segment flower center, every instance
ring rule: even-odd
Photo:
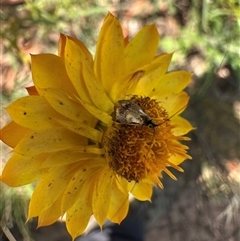
[[[162,170],[166,171],[166,167],[171,165],[168,161],[170,156],[173,154],[172,148],[173,142],[177,139],[172,133],[172,127],[167,112],[157,101],[146,97],[133,96],[130,100],[122,100],[118,102],[121,106],[116,106],[113,115],[113,122],[112,126],[108,128],[104,134],[103,141],[106,151],[106,156],[110,166],[116,173],[129,181],[134,181],[138,182],[146,178],[149,178],[160,185],[159,178]]]

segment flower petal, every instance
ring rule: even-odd
[[[94,61],[94,70],[99,80],[103,85],[106,92],[109,93],[111,89],[114,82],[119,82],[122,78],[122,77],[125,72],[124,59],[124,54],[123,56],[125,44],[124,43],[124,39],[121,26],[117,18],[116,18],[111,14],[109,13],[106,18],[104,22],[98,38],[96,53]],[[109,68],[111,65],[111,71]]]
[[[187,134],[189,132],[194,129],[194,128],[189,121],[188,122],[185,118],[178,116],[174,116],[171,120],[171,124],[175,126],[177,126],[173,129],[173,133],[175,136],[179,136]]]
[[[65,50],[64,55],[65,66],[66,70],[71,82],[78,93],[78,97],[79,96],[85,101],[92,104],[92,100],[89,93],[84,80],[83,75],[83,64],[87,65],[89,63],[85,59],[86,58],[84,53],[83,52],[76,43],[69,38],[66,38]],[[87,63],[84,63],[84,59],[86,61]]]
[[[174,155],[173,155],[169,158],[169,162],[175,164],[175,165],[179,165],[184,161],[186,160],[186,157],[182,155],[176,154]]]
[[[75,204],[69,209],[68,210],[66,216],[66,226],[68,231],[71,235],[73,240],[78,236],[83,233],[86,228],[91,215],[92,215],[92,208],[91,204],[92,202],[91,195],[93,188],[92,182],[86,182],[84,187],[82,190],[81,194],[81,198],[77,199]]]
[[[44,97],[53,108],[58,112],[64,116],[72,120],[78,121],[90,126],[95,126],[97,120],[93,118],[91,114],[79,103],[75,101],[68,96],[63,92],[52,88],[42,89],[42,93]]]
[[[158,98],[158,100],[163,106],[167,111],[170,119],[176,115],[178,115],[184,111],[184,110],[187,106],[189,99],[189,97],[187,93],[183,91],[178,94],[167,95],[163,97]]]
[[[116,175],[115,178],[116,178],[114,184],[113,182],[113,186],[116,185],[116,188],[120,190],[123,193],[127,192],[128,193],[131,188],[129,188],[129,184],[130,184],[126,179]]]
[[[76,169],[76,165],[72,165],[71,167],[67,166],[60,166],[55,168],[51,170],[42,177],[40,181],[37,185],[33,193],[32,197],[30,201],[29,208],[28,219],[38,216],[48,209],[60,196],[66,187],[68,183],[71,179],[74,173],[73,170]]]
[[[116,223],[120,224],[122,220],[126,217],[129,209],[129,195],[127,191],[123,192],[118,188],[117,181],[115,178],[111,186],[111,196],[110,203],[107,215],[107,218],[113,222]]]
[[[6,108],[9,114],[13,121],[22,126],[31,129],[35,130],[44,129],[56,126],[59,124],[54,120],[59,118],[60,116],[47,102],[43,97],[35,95],[32,96],[29,96],[23,97],[15,101],[9,106]]]
[[[101,83],[96,80],[92,67],[88,62],[84,56],[84,54],[77,44],[73,41],[71,39],[67,39],[66,45],[65,62],[66,67],[68,74],[70,77],[72,82],[79,94],[83,100],[89,103],[93,103],[100,109],[106,112],[110,112],[113,108],[113,104],[107,96],[105,92]]]
[[[146,65],[153,60],[156,53],[159,41],[159,34],[155,25],[148,25],[141,29],[135,37],[129,42],[124,51],[126,73],[128,74],[135,71],[145,65]]]
[[[130,84],[132,81],[132,85],[129,85],[128,92],[127,90],[127,95],[131,93],[132,94],[140,95],[149,96],[152,91],[158,83],[162,81],[162,79],[167,71],[172,58],[172,53],[168,54],[164,54],[160,55],[156,58],[149,64],[141,68],[141,70],[137,71],[142,73],[139,77],[139,78],[134,79],[134,78],[130,80]]]
[[[182,163],[184,160],[188,159],[192,159],[192,157],[187,154],[187,150],[190,148],[188,146],[184,145],[178,141],[175,141],[171,146],[171,150],[172,154],[169,159],[169,162],[174,164],[175,165],[176,165],[175,169],[179,171],[182,171],[181,167],[180,170],[178,166],[178,165]]]
[[[93,65],[93,60],[92,55],[88,50],[84,44],[84,43],[77,39],[73,37],[62,34],[60,34],[60,36],[58,46],[58,52],[60,57],[64,58],[65,54],[65,48],[67,39],[69,39],[76,43],[79,47],[83,53],[85,57],[85,58],[92,67]]]
[[[7,145],[13,148],[24,138],[24,136],[32,132],[30,129],[23,127],[12,121],[10,122],[0,130],[0,140],[1,140]],[[13,134],[14,132],[14,136]]]
[[[65,150],[57,152],[54,153],[47,158],[43,163],[41,167],[42,168],[57,166],[64,165],[68,165],[78,161],[82,161],[88,159],[95,158],[99,156],[104,154],[104,150],[94,146],[78,146],[76,150],[76,148],[72,150]],[[95,159],[94,162],[96,161]]]
[[[87,103],[80,99],[78,99],[79,101],[86,109],[87,110],[96,118],[101,121],[108,126],[111,126],[113,121],[112,122],[112,117],[108,114],[107,113],[100,110],[96,107],[92,105]]]
[[[151,201],[152,192],[152,188],[153,184],[144,182],[142,181],[143,182],[135,183],[135,184],[133,188],[130,192],[132,193],[135,198],[141,201]]]
[[[14,187],[28,184],[33,182],[39,179],[41,175],[44,171],[43,169],[40,169],[41,164],[43,163],[47,156],[46,154],[44,155],[39,155],[34,157],[30,157],[14,153],[10,159],[9,159],[4,168],[2,175],[2,181],[8,185]]]
[[[85,80],[86,85],[93,103],[94,103],[96,107],[97,107],[101,110],[107,113],[111,113],[114,107],[113,103],[107,95],[103,88],[103,87],[99,81],[97,81],[93,73],[92,69],[87,65],[86,64],[83,68],[83,76]]]
[[[100,143],[102,139],[102,132],[87,125],[85,125],[79,122],[75,121],[68,120],[64,120],[58,119],[58,121],[61,125],[70,130],[73,132],[88,138],[96,142]]]
[[[59,217],[63,215],[63,211],[62,213],[61,209],[62,195],[60,195],[57,199],[49,208],[39,215],[38,220],[38,227],[51,225],[52,224],[56,222],[59,218]]]
[[[111,186],[114,173],[113,172],[109,167],[107,164],[106,166],[101,169],[96,175],[95,180],[96,178],[96,183],[95,183],[92,195],[92,208],[94,216],[101,228],[107,217],[109,206],[110,205],[111,193],[109,189]]]
[[[169,94],[176,94],[180,92],[189,84],[191,80],[192,74],[186,71],[175,71],[166,74],[162,77],[161,82],[160,80],[156,86],[155,86],[150,95],[152,96],[156,95],[157,96]]]
[[[87,141],[87,139],[63,128],[64,127],[58,127],[54,128],[48,129],[32,132],[24,137],[18,144],[14,149],[14,152],[25,155],[30,156],[35,156],[39,154],[46,153],[51,153],[57,151],[64,150],[68,149],[72,147],[78,147],[76,146],[86,145]]]
[[[33,55],[31,56],[32,62],[32,74],[34,83],[37,90],[40,95],[41,95],[41,89],[48,88],[55,88],[61,90],[65,92],[72,97],[77,95],[77,93],[70,81],[65,68],[63,60],[59,57],[55,55],[51,54],[40,54],[38,55]]]
[[[93,160],[88,160],[82,163],[78,168],[78,169],[72,178],[64,192],[63,196],[64,195],[62,203],[62,209],[64,212],[66,211],[74,205],[74,204],[79,201],[77,200],[82,198],[82,193],[85,192],[85,188],[90,177],[94,178],[92,177],[93,173],[95,175],[96,171],[104,165],[105,163],[104,159],[99,158],[92,161]],[[91,190],[91,194],[92,192],[94,190]]]

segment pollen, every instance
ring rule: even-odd
[[[175,177],[168,169],[170,166],[182,172],[181,168],[169,162],[169,158],[178,150],[179,150],[176,143],[177,137],[173,135],[172,130],[174,128],[165,109],[155,100],[148,97],[142,97],[134,96],[129,100],[139,106],[151,119],[153,125],[145,124],[124,124],[117,122],[113,122],[112,126],[107,129],[104,134],[103,142],[106,152],[105,154],[107,158],[109,165],[116,174],[124,178],[130,182],[131,181],[139,182],[145,179],[149,179],[161,187],[163,186],[159,178],[164,170],[171,178],[176,179]]]

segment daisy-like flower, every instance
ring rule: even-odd
[[[29,96],[18,99],[6,108],[12,120],[1,131],[1,140],[14,149],[12,156],[8,161],[1,176],[1,180],[10,186],[19,186],[35,182],[37,184],[30,201],[28,218],[38,217],[38,226],[50,225],[65,213],[67,228],[73,239],[83,233],[92,214],[101,227],[107,218],[115,223],[119,223],[126,217],[129,206],[129,193],[139,200],[150,200],[153,186],[157,185],[162,188],[161,173],[166,172],[171,178],[176,179],[168,168],[172,167],[183,172],[179,164],[190,157],[186,151],[188,147],[178,142],[189,138],[182,136],[193,129],[190,123],[179,115],[187,105],[189,97],[183,90],[190,82],[191,74],[185,71],[167,72],[172,56],[167,53],[156,55],[159,39],[159,35],[155,25],[146,26],[130,41],[124,38],[119,21],[109,13],[101,29],[94,58],[82,42],[74,38],[64,35],[60,36],[58,56],[51,54],[32,55],[32,72],[34,87],[27,88]]]

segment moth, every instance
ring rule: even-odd
[[[118,103],[119,105],[114,107],[113,120],[113,121],[117,122],[121,124],[128,125],[142,125],[150,127],[148,128],[153,128],[157,126],[158,126],[152,119],[149,115],[144,112],[138,105],[133,102],[129,100],[119,100]]]

